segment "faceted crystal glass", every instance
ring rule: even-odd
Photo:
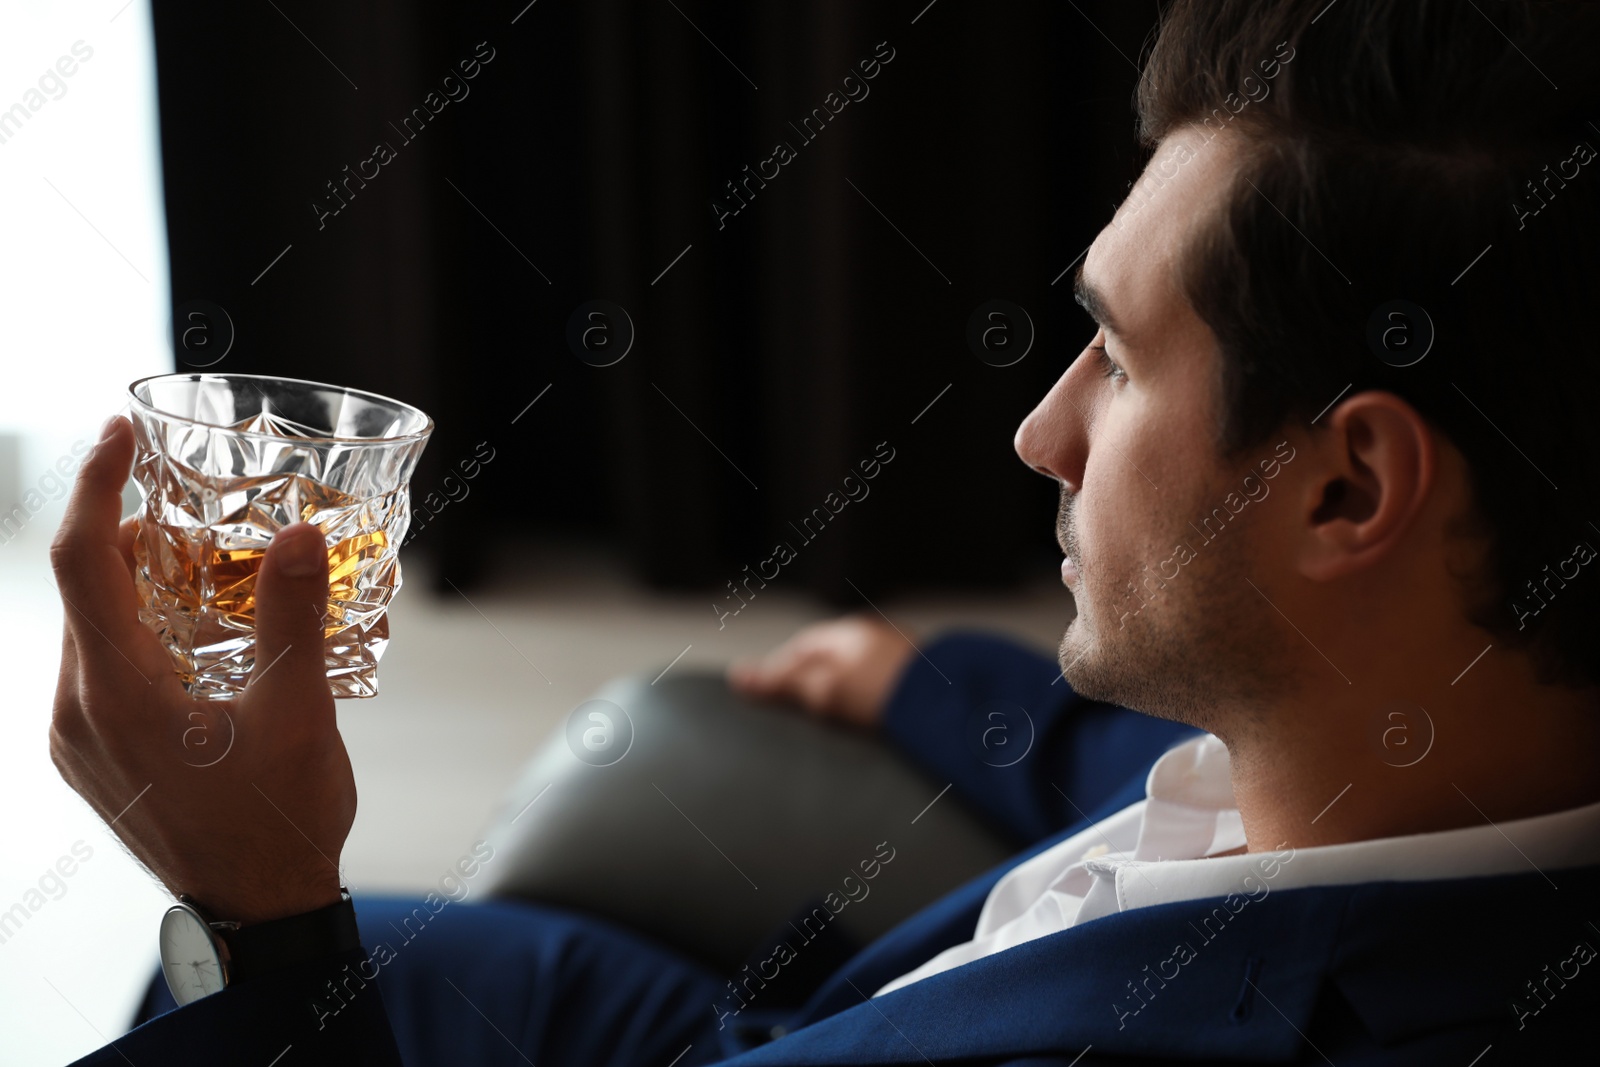
[[[324,626],[327,678],[335,697],[370,697],[378,692],[376,666],[388,641],[387,608],[402,584],[398,551],[409,525],[409,481],[433,427],[422,410],[375,394],[312,382],[247,375],[187,373],[141,379],[130,386],[137,449],[133,473],[143,497],[134,549],[141,620],[159,634],[188,693],[203,699],[237,697],[258,668],[254,624],[256,576],[273,533],[300,520],[321,528],[328,550],[330,587]]]

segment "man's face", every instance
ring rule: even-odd
[[[1208,144],[1198,130],[1184,128],[1167,137],[1113,221],[1097,238],[1084,260],[1079,298],[1100,325],[1096,335],[1017,431],[1015,448],[1026,463],[1062,484],[1058,536],[1064,552],[1063,579],[1075,595],[1078,613],[1062,640],[1060,655],[1067,681],[1084,694],[1215,729],[1211,708],[1231,695],[1258,698],[1282,647],[1247,579],[1246,561],[1260,556],[1260,511],[1288,502],[1267,496],[1234,514],[1224,503],[1245,498],[1241,482],[1273,448],[1225,462],[1217,450],[1220,354],[1215,337],[1181,293],[1178,267],[1194,225],[1219,208],[1235,166],[1233,136],[1226,132]],[[1229,521],[1205,523],[1217,507]]]

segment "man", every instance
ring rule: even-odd
[[[1600,941],[1600,693],[1596,676],[1597,441],[1585,421],[1599,393],[1585,300],[1600,280],[1600,184],[1586,169],[1600,140],[1590,5],[1441,3],[1416,0],[1178,0],[1143,73],[1138,110],[1153,160],[1085,258],[1077,286],[1097,332],[1017,432],[1018,454],[1061,486],[1062,577],[1078,605],[1054,665],[998,641],[946,640],[916,655],[874,628],[831,626],[732,676],[748,692],[797,697],[819,713],[871,723],[1012,826],[1048,826],[1061,803],[1091,806],[1014,860],[924,911],[853,958],[741,1064],[1210,1062],[1521,1063],[1576,1049],[1600,992],[1591,964]],[[244,926],[297,931],[255,975],[146,1025],[83,1062],[399,1063],[399,1043],[416,1062],[665,1063],[714,1063],[730,1053],[704,1008],[723,977],[581,917],[500,905],[455,910],[438,937],[369,988],[358,981],[336,1013],[311,1007],[363,950],[298,918],[342,908],[335,863],[354,811],[354,789],[323,678],[314,610],[325,596],[321,541],[303,525],[279,534],[259,578],[261,654],[278,664],[236,703],[236,752],[217,777],[174,778],[169,750],[186,706],[152,638],[139,627],[116,498],[132,453],[128,426],[115,420],[82,472],[54,557],[70,608],[51,750],[68,781],[105,815],[157,782],[115,829],[165,884]],[[987,789],[964,767],[956,723],[993,697],[1031,701],[1042,741],[1029,770]],[[480,1046],[455,1021],[501,1020]],[[1100,702],[1111,701],[1206,732],[1195,735]],[[258,791],[271,795],[285,819],[260,819]]]

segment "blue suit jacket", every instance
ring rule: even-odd
[[[1583,1048],[1587,1015],[1600,1005],[1600,965],[1589,967],[1600,941],[1600,868],[1442,881],[1367,884],[1275,891],[1256,901],[1193,900],[1115,914],[1047,936],[869,1000],[879,986],[971,936],[986,895],[1008,868],[1143,795],[1144,772],[1155,756],[1191,731],[1076,696],[1059,677],[1056,663],[1000,639],[954,634],[930,646],[900,682],[885,718],[888,737],[1000,827],[1032,845],[1009,862],[946,896],[866,948],[821,986],[781,1039],[734,1055],[728,1067],[763,1064],[1075,1064],[1179,1061],[1374,1064],[1516,1064]],[[79,1063],[268,1063],[292,1043],[297,1064],[400,1064],[381,996],[360,997],[321,1031],[304,1006],[355,954],[254,980],[151,1021]],[[970,741],[992,721],[1004,722],[1008,745],[1031,740],[1027,756],[1005,768]]]

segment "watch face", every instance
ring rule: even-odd
[[[160,927],[159,944],[162,969],[175,1001],[182,1006],[222,990],[225,984],[221,959],[216,948],[210,928],[192,908],[180,904],[172,906],[165,914]]]

